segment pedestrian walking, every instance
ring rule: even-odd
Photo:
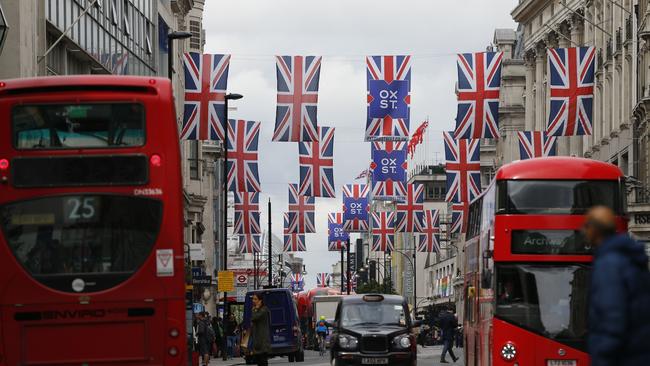
[[[599,206],[589,210],[583,229],[587,242],[595,248],[589,295],[589,321],[588,346],[592,366],[650,366],[650,274],[648,270],[648,258],[642,245],[625,234],[616,234],[616,216],[609,207]]]
[[[215,339],[215,334],[212,328],[211,324],[209,320],[206,312],[202,312],[198,314],[197,328],[198,346],[199,354],[202,359],[203,365],[206,366],[208,365],[212,349],[212,345]]]
[[[215,340],[213,348],[213,358],[217,358],[223,355],[225,351],[222,346],[223,336],[223,332],[222,321],[220,317],[217,316],[213,317],[211,322],[215,335]]]
[[[226,329],[225,330],[227,346],[227,356],[232,359],[234,356],[235,346],[237,342],[237,334],[238,324],[234,315],[231,313],[228,318],[225,325]]]
[[[249,341],[252,345],[251,349],[255,362],[260,366],[264,366],[268,365],[268,355],[271,351],[270,340],[270,314],[268,308],[264,305],[262,297],[260,294],[255,293],[252,297],[253,308],[252,311],[250,337]]]
[[[453,343],[455,339],[456,331],[457,326],[458,328],[458,322],[455,316],[449,311],[442,311],[439,317],[439,325],[442,332],[443,349],[440,362],[443,363],[448,363],[445,359],[446,354],[449,353],[454,363],[458,360],[453,351]]]

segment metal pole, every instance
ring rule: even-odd
[[[417,310],[417,276],[416,257],[417,252],[415,249],[415,242],[414,242],[413,263],[413,299],[414,309]]]
[[[272,221],[271,216],[272,210],[271,201],[269,197],[268,204],[268,252],[269,250],[268,257],[268,276],[269,286],[272,286]]]
[[[167,41],[168,51],[168,78],[173,81],[173,39],[169,37],[168,37]]]
[[[350,259],[350,241],[348,237],[347,244],[347,250],[346,248],[347,254],[347,262],[346,275],[347,279],[346,284],[347,290],[347,294],[350,295],[351,286],[351,282]]]
[[[382,264],[382,269],[384,270],[384,274],[382,276],[383,281],[382,281],[384,284],[384,292],[388,292],[386,290],[386,253],[384,250],[384,261]]]
[[[223,263],[222,270],[226,272],[228,265],[227,221],[228,219],[228,189],[227,185],[228,155],[228,137],[226,133],[224,133],[223,150],[223,170],[222,174],[223,200],[223,229],[222,237],[223,247]],[[228,315],[227,292],[224,290],[223,297],[223,312],[222,327],[225,334]],[[227,96],[224,100],[225,113],[222,125],[224,131],[228,131],[228,99]],[[227,344],[226,337],[222,337],[222,349],[227,350]],[[223,356],[223,360],[227,360],[227,355],[224,351]],[[170,79],[171,77],[171,62],[170,64]],[[169,52],[171,55],[171,48]]]
[[[343,294],[345,290],[344,287],[344,249],[345,248],[341,247],[340,252],[340,272],[341,294]]]

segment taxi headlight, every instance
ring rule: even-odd
[[[343,349],[350,350],[356,349],[358,345],[358,341],[357,338],[349,335],[342,334],[338,336],[338,342],[339,346]]]
[[[399,348],[406,349],[410,347],[411,345],[411,341],[409,336],[407,335],[402,335],[397,337],[396,337],[393,342],[396,347]]]

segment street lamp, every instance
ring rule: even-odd
[[[182,31],[175,31],[168,34],[167,37],[168,62],[168,77],[171,81],[173,74],[173,42],[174,40],[191,38],[192,34],[190,32]]]
[[[2,8],[0,4],[0,54],[2,51],[2,49],[6,39],[8,30],[8,27],[4,13]]]
[[[228,136],[227,132],[228,116],[228,100],[238,100],[243,98],[242,94],[233,93],[229,93],[224,96],[224,106],[225,110],[224,115],[224,119],[222,122],[222,127],[224,132],[223,151],[222,190],[223,188],[223,223],[222,237],[223,247],[223,270],[227,271],[228,255],[227,228],[228,212],[228,192],[227,188],[228,162]],[[227,304],[227,292],[224,292],[224,298],[223,307],[224,311],[223,324],[224,329],[229,310]],[[272,277],[272,259],[269,256],[268,266],[269,277]],[[227,347],[226,337],[223,337],[223,350]],[[223,360],[227,359],[226,352],[223,355]],[[170,68],[170,80],[171,78],[171,66]],[[269,279],[269,285],[272,285],[271,281]]]

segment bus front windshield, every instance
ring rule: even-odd
[[[497,182],[497,188],[498,202],[497,213],[504,214],[536,214],[583,215],[591,206],[602,205],[612,208],[618,214],[623,212],[621,192],[621,186],[618,181],[590,180],[509,180]]]
[[[590,267],[580,264],[549,265],[545,264],[508,264],[506,265],[497,265],[497,297],[496,316],[503,320],[546,337],[579,349],[585,349],[585,338],[587,330],[587,307]]]

